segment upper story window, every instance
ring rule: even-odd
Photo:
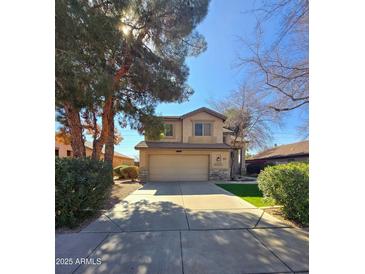
[[[172,137],[173,135],[173,124],[164,124],[164,135],[167,137]]]
[[[195,136],[211,136],[211,123],[195,123],[195,132],[194,130]]]

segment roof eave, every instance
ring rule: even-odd
[[[269,157],[256,158],[252,158],[246,159],[246,161],[263,160],[271,160],[287,158],[298,157],[308,157],[309,155],[309,153],[301,153],[299,154],[282,155],[281,155]]]

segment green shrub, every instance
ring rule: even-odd
[[[121,168],[121,174],[125,177],[123,178],[132,179],[132,181],[136,181],[134,180],[137,179],[139,174],[139,168],[136,166],[126,166],[128,167]]]
[[[120,179],[132,179],[132,181],[133,181],[138,178],[139,173],[139,169],[137,166],[133,166],[121,165],[114,168],[113,171],[114,176],[116,176]]]
[[[258,186],[265,196],[275,199],[279,204],[283,205],[283,212],[286,217],[303,225],[309,225],[309,165],[306,163],[290,163],[281,165],[267,167],[258,175]]]
[[[57,157],[55,161],[55,201],[56,199],[55,208],[56,227],[66,226],[71,228],[76,226],[89,217],[96,213],[104,204],[113,183],[112,176],[112,169],[110,165],[102,161],[98,161],[87,158],[80,159],[76,158],[59,158]]]
[[[124,174],[122,174],[121,169],[129,166],[125,165],[120,165],[113,168],[113,175],[118,177],[120,179],[128,179],[124,177]]]

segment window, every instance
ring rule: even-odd
[[[173,135],[173,124],[165,124],[164,127],[164,135],[168,137],[172,137]]]
[[[195,136],[211,136],[211,123],[195,123]]]
[[[211,136],[211,125],[210,123],[206,123],[204,124],[203,125],[203,135],[206,136]]]
[[[72,151],[71,150],[67,150],[67,155],[68,157],[72,156]]]
[[[55,156],[58,157],[59,155],[59,149],[55,149]]]
[[[196,123],[195,126],[195,136],[203,136],[203,124],[201,123]]]

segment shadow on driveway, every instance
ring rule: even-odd
[[[219,208],[220,202],[214,197],[236,198],[227,194],[214,185],[207,185],[202,188],[200,184],[175,184],[160,186],[161,182],[144,186],[125,199],[111,210],[104,212],[102,216],[79,233],[64,235],[56,240],[56,256],[75,258],[79,257],[90,258],[89,263],[101,260],[101,264],[87,264],[68,266],[56,266],[56,273],[70,273],[76,269],[76,273],[169,273],[182,273],[186,274],[201,273],[219,274],[244,273],[289,273],[295,271],[308,271],[308,234],[305,230],[289,228],[257,228],[260,223],[265,224],[269,227],[283,227],[273,219],[268,219],[263,223],[263,211],[256,208],[246,208],[243,202],[241,208]],[[205,200],[210,209],[200,209],[199,199],[211,198]],[[186,197],[191,197],[190,206],[186,205]],[[231,205],[237,205],[235,200]]]

